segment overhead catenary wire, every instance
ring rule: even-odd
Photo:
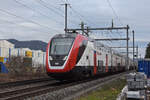
[[[78,12],[71,6],[70,5],[71,10],[75,13],[76,13],[77,17],[78,15],[81,21],[85,21],[86,22],[94,25],[95,23],[92,22],[87,19],[82,15]]]
[[[108,0],[106,0],[108,4],[112,10],[113,13],[116,18],[117,18],[121,25],[125,25],[124,24],[120,18],[119,17],[117,13],[113,7],[110,1]],[[121,37],[122,37],[122,34],[117,31],[116,33]],[[120,43],[119,41],[120,45],[124,45],[123,44],[122,40]]]
[[[82,20],[84,22],[85,20],[85,23],[89,23],[94,25],[95,23],[92,22],[85,17],[77,11],[70,5],[70,7],[72,11],[72,12],[76,13],[76,16],[78,16],[81,22]],[[69,0],[65,0],[67,1],[64,1],[64,3],[67,2],[70,4]]]
[[[121,25],[123,25],[122,21],[120,19],[115,10],[112,6],[109,0],[107,0],[108,3],[113,12],[113,13],[119,21]],[[82,17],[83,16],[80,16],[81,14],[75,11],[74,10],[74,9],[72,10],[76,13],[77,13],[78,17],[79,16],[81,17],[79,17],[81,21]],[[121,38],[121,34],[117,32],[116,37],[119,37],[120,36]],[[85,18],[84,17],[84,19],[85,19]],[[118,35],[117,36],[117,34],[118,34]],[[107,42],[107,41],[106,40],[106,42]],[[120,42],[119,41],[119,43],[120,43]]]
[[[22,27],[33,30],[34,31],[36,31],[44,33],[47,32],[45,33],[49,33],[49,32],[44,30],[42,31],[41,29],[39,30],[35,28],[28,27],[24,26],[20,26],[19,23],[17,23],[15,22],[2,19],[0,19],[0,21],[1,21],[14,25]]]
[[[37,3],[46,8],[55,13],[61,17],[64,18],[64,15],[62,13],[65,13],[61,10],[63,12],[61,13],[55,10],[47,5],[47,3],[43,0],[35,0]],[[76,25],[75,22],[75,21],[70,20],[70,23]],[[54,7],[54,6],[53,5],[53,7]],[[56,8],[56,7],[55,6],[55,8]]]
[[[3,12],[9,15],[13,16],[17,18],[19,18],[28,22],[30,22],[37,25],[47,29],[53,31],[57,33],[62,33],[58,31],[49,27],[45,25],[43,25],[39,23],[29,19],[27,19],[21,16],[16,15],[12,13],[0,8],[0,12]]]
[[[42,1],[46,6],[51,7],[53,7],[50,9],[54,8],[55,8],[56,11],[57,9],[57,12],[64,14],[64,10],[60,9],[61,6],[57,7],[58,6],[53,6],[56,4],[51,4],[48,2],[43,1],[45,0],[39,0]],[[62,3],[64,3],[63,1]],[[36,1],[37,0],[35,0],[35,1]],[[54,10],[54,9],[53,9],[53,10]]]
[[[116,17],[119,21],[122,26],[123,24],[123,23],[120,19],[113,7],[110,1],[109,0],[105,0],[109,3],[108,4],[112,10],[112,11],[114,15],[115,17],[116,15]],[[116,33],[121,37],[123,36],[118,32],[118,29]],[[113,33],[112,30],[111,33]]]
[[[109,0],[105,0],[109,3],[108,4],[112,10],[112,11],[116,17],[119,21],[122,26],[123,24],[123,23],[116,12],[111,3]]]
[[[44,14],[34,9],[33,8],[26,5],[17,0],[12,0],[14,1],[18,4],[24,7],[37,13],[48,18],[52,19],[53,18],[51,17],[46,14]],[[62,24],[63,26],[63,23],[56,21],[58,20],[53,19],[54,20],[50,20],[53,21],[59,24],[60,26]]]
[[[54,8],[58,10],[56,11],[62,12],[60,13],[64,14],[64,10],[61,9],[61,6],[58,7],[54,6],[56,4],[51,4],[47,2],[46,2],[43,0],[42,1],[48,6],[49,4],[49,6]],[[65,2],[60,3],[63,4]]]
[[[53,9],[46,5],[45,1],[41,0],[35,0],[35,1],[44,7],[55,13],[64,18],[64,15],[63,15],[57,11]]]

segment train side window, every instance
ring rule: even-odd
[[[86,57],[87,61],[89,58],[87,55]]]
[[[100,61],[98,59],[98,66],[100,66]]]

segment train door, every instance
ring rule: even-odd
[[[98,69],[97,67],[98,72],[102,72],[103,70],[103,61],[102,60],[98,60]]]

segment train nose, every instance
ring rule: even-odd
[[[67,56],[63,56],[58,55],[54,56],[49,56],[49,61],[51,66],[58,66],[56,67],[61,66],[59,67],[63,66],[67,58]]]

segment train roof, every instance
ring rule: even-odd
[[[86,35],[83,35],[84,36],[88,38],[89,41],[93,42],[96,47],[96,48],[102,48],[105,49],[107,51],[111,52],[119,56],[124,57],[124,55],[121,55],[119,52],[109,47],[109,46],[105,45],[99,41],[95,41],[95,39],[93,39],[93,38],[89,37],[86,36]],[[53,38],[57,38],[57,37],[64,37],[65,38],[65,37],[74,37],[75,38],[79,33],[67,33],[67,34],[58,34],[54,36]],[[82,35],[82,34],[81,35]]]
[[[76,37],[78,35],[76,34],[57,34],[52,38],[61,37]]]

